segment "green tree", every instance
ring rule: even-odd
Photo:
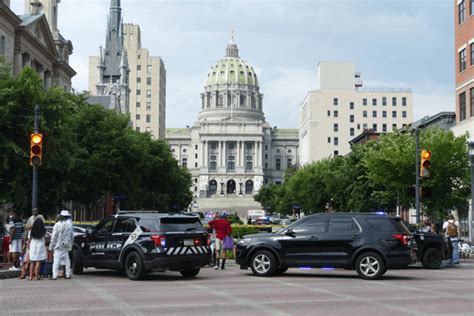
[[[41,107],[40,130],[44,134],[43,155],[43,163],[39,170],[39,191],[38,200],[40,208],[44,213],[54,213],[66,201],[72,200],[77,201],[89,208],[93,208],[108,193],[126,195],[125,206],[131,208],[156,208],[168,211],[174,204],[186,209],[192,198],[190,173],[177,165],[166,143],[160,140],[153,140],[150,134],[136,132],[130,128],[130,120],[128,116],[109,111],[100,106],[86,104],[86,95],[75,95],[65,92],[59,88],[44,89],[43,83],[35,72],[28,68],[24,69],[16,79],[12,77],[6,67],[0,62],[0,156],[2,167],[0,171],[0,203],[12,203],[26,215],[31,207],[31,168],[29,164],[29,135],[33,131],[34,107],[37,103]]]

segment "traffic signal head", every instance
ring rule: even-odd
[[[30,165],[34,165],[38,166],[42,164],[42,151],[43,139],[43,135],[38,133],[32,133],[30,137]]]
[[[428,178],[430,175],[430,171],[431,161],[430,163],[431,155],[431,151],[427,150],[422,150],[421,157],[420,173],[420,177]]]

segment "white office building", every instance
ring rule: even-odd
[[[355,71],[355,64],[348,62],[321,62],[318,66],[318,77],[319,89],[308,93],[299,109],[299,129],[300,161],[301,165],[339,155],[346,155],[351,151],[349,141],[366,130],[370,130],[381,133],[390,132],[409,124],[413,121],[413,108],[412,93],[410,89],[388,88],[364,88],[360,73]]]

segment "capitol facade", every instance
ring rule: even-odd
[[[260,92],[258,78],[252,66],[239,57],[239,50],[232,37],[226,49],[226,55],[210,68],[201,98],[201,111],[195,124],[186,128],[170,128],[166,130],[166,140],[169,144],[175,158],[179,164],[189,169],[192,175],[194,197],[193,208],[202,211],[211,211],[224,210],[245,214],[246,209],[266,207],[254,202],[253,197],[263,185],[272,183],[280,184],[283,180],[285,170],[298,164],[298,129],[279,129],[266,122],[263,110],[263,96]]]

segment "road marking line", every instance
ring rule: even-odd
[[[302,285],[290,282],[285,282],[274,279],[262,278],[265,282],[266,281],[273,283],[278,283],[283,285],[301,288],[307,289],[314,292],[323,294],[327,294],[346,299],[347,300],[359,302],[363,302],[367,304],[378,306],[389,310],[393,310],[409,314],[410,315],[426,315],[426,313],[418,312],[411,309],[375,301],[375,300],[363,298],[345,294],[339,293],[333,291],[322,289],[310,287],[311,286]]]
[[[210,287],[202,285],[189,284],[190,287],[197,289],[206,291],[214,295],[227,299],[236,303],[239,305],[250,306],[267,314],[274,315],[278,315],[283,316],[290,315],[280,310],[261,304],[245,299],[229,293],[221,289],[217,290],[213,289]]]
[[[78,284],[86,290],[91,292],[110,304],[116,308],[117,312],[120,312],[125,315],[134,315],[138,316],[145,315],[139,311],[133,306],[121,300],[117,297],[109,292],[89,282],[86,282],[80,279],[73,279],[73,282]]]

